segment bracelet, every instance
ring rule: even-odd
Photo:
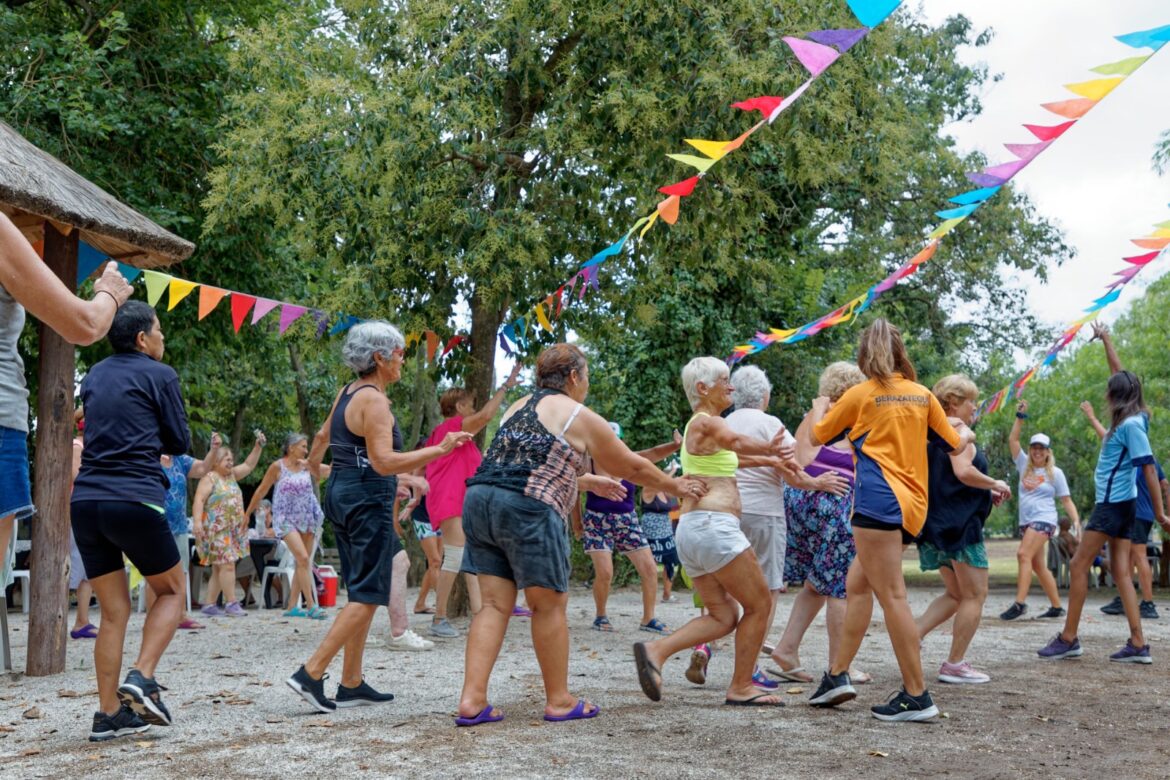
[[[118,301],[116,297],[110,292],[106,290],[97,290],[95,293],[95,301],[96,299],[96,294],[106,294],[115,302],[116,310],[120,310],[121,305]]]
[[[1026,413],[1020,412],[1016,412],[1016,415],[1015,415],[1017,419],[1022,420],[1028,419],[1028,415]]]

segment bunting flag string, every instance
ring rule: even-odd
[[[1082,117],[1150,59],[1151,54],[1093,68],[1096,73],[1108,72],[1112,77],[1065,85],[1066,89],[1080,97],[1041,106],[1070,120],[1056,126],[1024,125],[1039,143],[1009,143],[1004,146],[1018,159],[970,173],[966,177],[979,188],[961,193],[948,200],[957,207],[938,211],[934,215],[943,221],[928,233],[928,244],[913,258],[844,307],[791,330],[772,329],[767,333],[761,333],[734,348],[727,362],[735,363],[772,345],[796,343],[829,327],[854,320],[879,297],[905,278],[915,273],[921,265],[933,255],[944,237],[978,210],[1021,171],[1069,130]],[[1150,30],[1118,36],[1117,40],[1134,48],[1151,48],[1155,53],[1170,41],[1170,24]],[[1160,227],[1151,236],[1134,241],[1139,247],[1157,250],[1144,261],[1149,262],[1170,244],[1170,230],[1164,237],[1159,235]],[[1098,310],[1119,297],[1121,288],[1131,277],[1115,284],[1113,291],[1094,302]]]
[[[544,310],[546,298],[521,311],[505,324],[499,334],[499,344],[509,356],[527,348],[527,341],[520,323],[535,322],[546,332],[553,333],[553,322],[562,316],[560,293],[567,290],[570,298],[575,288],[578,302],[583,299],[588,288],[599,289],[598,267],[622,252],[633,233],[637,230],[639,242],[658,222],[674,226],[680,217],[682,199],[691,196],[704,178],[710,174],[713,167],[739,148],[759,129],[776,121],[780,114],[789,109],[830,66],[899,8],[904,0],[845,0],[861,26],[856,29],[828,29],[811,32],[803,37],[787,36],[783,39],[795,57],[808,72],[810,76],[787,96],[763,95],[733,102],[732,107],[749,114],[758,111],[762,118],[747,130],[730,141],[689,138],[683,141],[700,154],[672,153],[665,156],[694,170],[691,176],[657,189],[666,197],[648,214],[639,218],[621,239],[592,256],[557,292],[558,303],[555,312],[549,307],[550,320]]]
[[[1010,400],[1020,397],[1027,384],[1055,362],[1060,352],[1074,340],[1084,325],[1097,319],[1103,309],[1118,300],[1124,287],[1153,262],[1170,250],[1170,244],[1156,251],[1133,257],[1122,258],[1129,265],[1111,274],[1117,278],[1106,286],[1107,292],[1095,299],[1083,311],[1083,315],[1074,321],[1070,322],[1040,360],[1007,385],[986,399],[978,410],[977,415],[991,414],[1003,408]],[[1147,239],[1131,239],[1136,245]]]

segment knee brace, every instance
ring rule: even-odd
[[[443,560],[441,570],[446,572],[459,573],[463,558],[464,548],[451,545],[444,545]]]

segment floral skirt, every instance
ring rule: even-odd
[[[817,593],[835,598],[844,598],[846,594],[845,585],[848,569],[856,553],[849,520],[852,510],[852,494],[840,497],[829,493],[786,487],[784,492],[785,510],[788,525],[787,544],[784,569],[786,582],[790,584],[808,583]]]

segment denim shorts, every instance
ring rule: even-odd
[[[676,543],[681,563],[691,578],[712,574],[727,566],[739,555],[751,548],[751,544],[741,529],[739,518],[732,514],[705,510],[697,510],[682,514],[676,532]]]
[[[567,592],[570,574],[568,533],[564,520],[551,505],[512,490],[490,485],[473,485],[466,490],[461,524],[466,538],[461,571],[498,577],[512,581],[518,589],[541,587],[561,593]]]
[[[396,477],[379,475],[372,468],[334,469],[327,486],[324,509],[333,527],[340,560],[341,576],[346,585],[348,602],[372,605],[386,605],[389,601],[393,557],[401,549],[394,530],[394,506],[397,484]]]
[[[1111,538],[1122,539],[1130,539],[1132,528],[1136,519],[1136,498],[1124,501],[1116,502],[1099,502],[1095,504],[1085,530],[1099,532]]]
[[[980,541],[964,547],[956,551],[947,551],[941,550],[928,542],[921,542],[918,546],[920,569],[925,572],[942,568],[953,569],[953,561],[963,563],[973,568],[988,569],[989,563],[984,542]]]
[[[14,429],[0,426],[0,518],[5,518],[13,514],[18,521],[32,516],[34,509],[32,501],[29,474],[29,459],[27,445],[27,433]]]

